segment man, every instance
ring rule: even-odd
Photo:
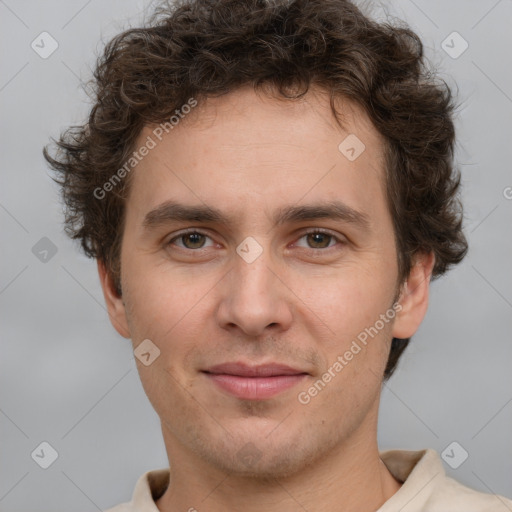
[[[44,155],[61,177],[70,236],[80,240],[87,255],[95,256],[111,322],[121,335],[132,340],[142,386],[160,418],[170,469],[147,472],[138,480],[131,503],[114,507],[111,511],[335,511],[511,511],[512,500],[474,491],[447,477],[435,450],[378,452],[377,423],[381,384],[392,375],[400,355],[426,314],[430,281],[463,259],[468,246],[461,229],[461,209],[457,198],[459,178],[452,165],[454,136],[450,91],[436,82],[423,63],[421,42],[411,30],[376,24],[346,0],[286,1],[191,0],[158,10],[148,27],[126,31],[108,44],[96,70],[97,99],[87,124],[62,135],[57,156]]]

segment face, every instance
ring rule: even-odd
[[[146,127],[139,136],[140,146],[151,137],[157,144],[133,170],[121,251],[122,299],[114,296],[105,270],[99,267],[111,317],[120,334],[132,338],[135,349],[145,339],[161,352],[148,366],[136,359],[143,387],[160,418],[167,448],[174,461],[194,460],[231,473],[270,476],[289,475],[315,460],[375,438],[380,387],[392,336],[405,337],[415,330],[424,313],[421,300],[411,303],[418,287],[397,308],[398,270],[392,222],[385,198],[383,142],[362,111],[348,101],[340,102],[343,129],[334,122],[327,97],[313,90],[303,100],[286,102],[243,88],[223,97],[204,101],[159,141],[152,127]]]

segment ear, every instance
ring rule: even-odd
[[[435,259],[434,252],[428,253],[418,253],[416,256],[408,278],[402,286],[402,290],[398,302],[402,308],[397,312],[392,332],[393,337],[402,339],[409,338],[416,332],[424,318],[428,307],[429,291],[430,281]]]
[[[102,287],[107,309],[111,323],[118,333],[125,338],[131,338],[127,322],[124,302],[121,296],[117,294],[114,283],[103,262],[98,259],[97,262],[98,270],[100,281]]]

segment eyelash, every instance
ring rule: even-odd
[[[318,233],[326,235],[340,244],[343,245],[345,242],[331,232],[322,228],[313,228],[309,230],[304,232],[303,232],[299,238],[299,240],[311,234],[318,234]],[[168,241],[165,245],[170,247],[177,240],[181,239],[188,235],[194,234],[198,234],[206,237],[211,239],[211,237],[206,233],[198,229],[191,228],[178,234]],[[324,248],[301,248],[311,251],[321,251],[326,252],[336,246],[329,246]],[[195,249],[191,249],[184,247],[176,246],[180,249],[189,252],[200,252],[206,248],[202,247]],[[331,243],[332,239],[328,242]]]

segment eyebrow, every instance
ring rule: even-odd
[[[370,219],[365,213],[358,211],[339,201],[331,201],[326,203],[297,206],[288,206],[278,209],[272,218],[275,226],[296,222],[323,219],[331,219],[346,222],[368,231],[370,225]],[[144,230],[150,230],[175,221],[227,224],[232,220],[221,211],[215,208],[205,205],[186,205],[173,201],[166,201],[147,213],[143,221]]]

